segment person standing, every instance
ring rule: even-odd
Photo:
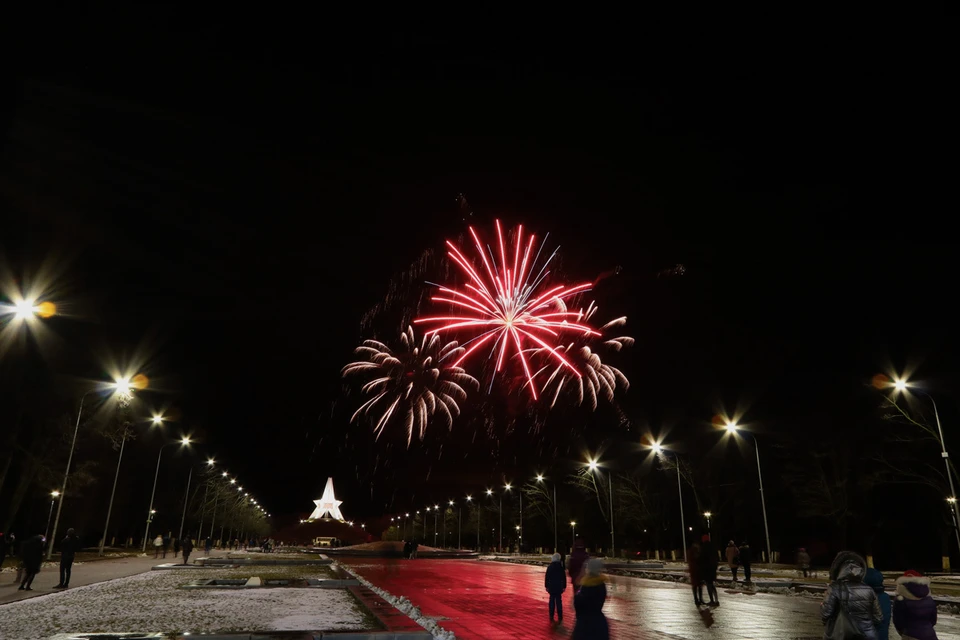
[[[831,580],[820,608],[822,621],[825,626],[825,637],[839,637],[837,627],[841,612],[846,615],[846,621],[859,630],[863,640],[878,640],[877,626],[882,622],[883,616],[874,589],[862,582],[867,569],[865,559],[860,555],[850,551],[842,551],[836,557],[830,569]]]
[[[188,564],[189,557],[193,549],[193,542],[189,534],[188,534],[187,538],[183,540],[182,544],[183,562],[184,565]]]
[[[892,613],[890,596],[884,590],[884,578],[881,572],[874,568],[868,568],[864,578],[864,583],[871,587],[876,594],[883,618],[880,624],[877,624],[878,640],[889,640],[889,629]]]
[[[606,584],[606,579],[602,572],[604,565],[600,559],[591,559],[586,562],[584,575],[580,583],[580,588],[574,596],[574,604],[576,615],[576,621],[571,640],[609,640],[609,628],[607,620],[602,610],[607,595]]]
[[[205,555],[210,556],[213,543],[212,537],[206,536],[204,548],[205,550]]]
[[[700,543],[694,542],[688,550],[687,553],[688,571],[691,585],[695,601],[695,606],[699,607],[703,604],[702,593],[702,574],[700,568]]]
[[[809,576],[811,565],[811,559],[809,554],[805,548],[799,548],[797,555],[797,561],[798,569],[805,578]]]
[[[930,580],[916,571],[910,570],[896,580],[897,596],[893,608],[892,614],[894,626],[903,638],[910,638],[916,640],[937,640],[938,637],[934,628],[937,622],[938,615],[936,602],[931,597],[929,588]]]
[[[550,622],[553,623],[554,611],[556,610],[558,624],[563,622],[562,594],[567,585],[567,579],[560,554],[556,553],[551,557],[551,562],[546,571],[545,578],[545,589],[549,595],[549,608]]]
[[[24,570],[23,577],[18,590],[32,590],[31,586],[34,579],[41,569],[44,546],[44,540],[43,536],[38,534],[29,538],[21,544],[20,552]]]
[[[707,588],[708,595],[710,599],[709,606],[719,606],[718,593],[716,587],[716,583],[719,560],[718,554],[708,535],[703,535],[701,541],[701,545],[699,557],[701,577]]]
[[[743,571],[745,584],[752,584],[751,577],[752,551],[749,545],[748,541],[744,540],[739,547],[739,561]]]
[[[739,550],[732,539],[730,540],[726,549],[725,554],[728,566],[731,570],[733,582],[737,582],[737,573],[739,565]]]
[[[589,560],[589,556],[585,548],[585,543],[582,539],[577,538],[574,543],[572,552],[569,559],[568,570],[575,596],[580,586],[581,577],[585,564]]]
[[[162,558],[165,559],[171,543],[171,538],[169,534],[162,537]]]
[[[155,558],[159,558],[162,546],[163,546],[163,539],[162,535],[158,534],[154,540],[153,545],[155,549]]]
[[[60,582],[53,588],[62,589],[68,588],[76,553],[79,548],[79,539],[75,534],[74,528],[68,528],[65,538],[61,541],[60,548]]]
[[[0,532],[0,570],[2,570],[3,563],[7,554],[7,542],[4,536],[3,532]]]

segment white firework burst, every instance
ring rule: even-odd
[[[362,393],[370,398],[351,416],[351,423],[363,416],[373,421],[375,437],[379,438],[393,417],[403,415],[409,447],[415,430],[422,441],[430,420],[439,415],[444,420],[448,429],[452,429],[454,418],[460,415],[460,404],[468,398],[466,387],[479,388],[479,382],[460,367],[446,363],[456,361],[465,350],[455,341],[443,343],[436,333],[417,342],[412,326],[401,334],[401,348],[395,352],[384,343],[374,340],[366,340],[354,352],[360,359],[346,366],[342,371],[342,376],[360,375],[373,377],[362,386]]]
[[[588,400],[592,410],[597,410],[599,397],[604,397],[612,403],[618,388],[626,391],[630,385],[628,378],[617,368],[603,362],[597,349],[604,348],[618,352],[627,347],[634,346],[634,338],[627,336],[597,338],[590,334],[583,334],[578,339],[557,347],[582,375],[574,375],[569,368],[562,366],[546,366],[537,371],[537,376],[547,376],[541,388],[542,397],[548,401],[552,409],[564,391],[571,393],[577,405],[581,405]],[[626,325],[627,319],[625,315],[607,323],[600,328],[600,333],[605,336],[609,330],[620,328]],[[588,323],[598,310],[595,302],[591,302],[587,309],[581,313],[582,322]]]

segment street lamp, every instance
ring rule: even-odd
[[[687,550],[686,539],[687,529],[685,524],[685,520],[683,507],[681,474],[679,457],[677,456],[676,462],[677,466],[678,493],[680,504],[681,526],[681,540],[684,556],[684,560],[687,561]],[[659,443],[654,443],[651,448],[657,455],[666,457],[667,450]]]
[[[613,502],[612,479],[612,472],[607,474],[608,480],[610,523],[611,547],[611,558],[616,558],[614,531],[615,531]],[[592,458],[588,460],[588,466],[591,472],[599,473],[599,464],[597,460]]]
[[[480,507],[478,502],[476,507],[477,513],[477,541],[476,550],[478,554],[480,551]],[[467,494],[466,499],[468,503],[472,503],[472,496]]]
[[[571,549],[572,551],[575,541],[575,533],[576,521],[571,521],[570,524],[572,532],[571,545]]]
[[[458,516],[457,520],[458,526],[458,549],[462,548],[461,547],[461,524],[460,522],[462,514],[462,509],[458,504]],[[454,505],[454,501],[450,500],[448,505],[453,506]],[[445,529],[445,535],[446,533],[446,527]]]
[[[951,505],[951,512],[956,539],[960,548],[960,528],[955,507],[956,503],[956,494],[949,459],[949,454],[946,449],[942,428],[936,403],[934,399],[930,394],[923,390],[915,387],[903,379],[897,379],[894,384],[896,392],[905,392],[908,388],[919,394],[926,396],[930,401],[933,407],[935,419],[937,426],[941,448],[941,456],[944,462],[946,469],[946,473],[949,484],[950,494],[948,501]]]
[[[164,447],[179,443],[182,446],[187,446],[192,442],[189,437],[185,436],[178,442],[174,442],[161,445],[159,450],[153,486],[146,524],[142,548],[142,552],[146,552],[146,546],[149,535],[149,530],[152,519],[152,514],[155,513],[153,506],[160,464]]]
[[[750,434],[753,439],[757,462],[758,474],[759,488],[764,521],[767,551],[767,563],[773,562],[768,522],[767,512],[765,504],[765,495],[763,487],[762,474],[759,452],[759,444],[754,436]],[[724,426],[725,430],[729,433],[743,436],[745,434],[736,423],[727,421]]]
[[[435,505],[433,508],[435,519],[434,541],[433,545],[436,549],[438,538],[438,526],[437,521],[439,510],[439,505]]]
[[[189,470],[185,493],[183,512],[182,513],[181,525],[179,530],[178,539],[182,541],[184,525],[185,525],[185,516],[189,500],[189,490],[192,478],[193,465],[191,465]],[[215,460],[211,458],[206,461],[206,463],[208,468],[214,466]],[[184,445],[189,444],[189,438],[184,438],[185,441],[181,441]],[[253,504],[256,504],[256,500],[252,500]],[[202,527],[202,517],[201,519],[201,529]],[[206,490],[205,492],[205,500],[206,498]]]
[[[50,523],[52,515],[54,503],[59,495],[60,497],[60,492],[55,490],[50,493],[51,497],[51,501],[49,510],[48,514],[48,518],[45,529],[44,538],[46,539],[49,531]],[[50,543],[52,547],[52,542],[50,542]]]
[[[707,531],[708,539],[712,540],[711,531],[711,521],[712,513],[708,511],[703,513],[706,519],[707,525]]]
[[[518,529],[519,533],[518,540],[518,555],[521,551],[523,534],[523,513],[522,494],[522,490],[518,490],[519,502],[519,527]],[[505,491],[512,491],[512,483],[506,483],[504,487]],[[502,526],[502,507],[501,509],[501,528]],[[502,504],[502,495],[501,497],[501,506]]]
[[[499,506],[498,510],[499,518],[498,541],[498,552],[502,552],[502,493],[499,497]],[[487,489],[486,492],[488,496],[493,497],[493,489]]]
[[[559,553],[558,540],[557,510],[558,512],[556,489],[556,485],[554,482],[553,489],[553,499],[554,521],[554,535],[555,541],[554,549],[556,553]],[[537,474],[536,479],[537,483],[544,483],[545,477],[541,474]]]
[[[87,391],[81,397],[76,422],[61,490],[55,518],[51,535],[51,539],[55,539],[59,522],[69,476],[85,399],[89,394],[106,389],[112,390],[111,396],[116,395],[129,396],[135,388],[140,389],[145,388],[145,378],[138,376],[133,379],[126,377],[116,379],[111,383],[102,383],[96,388]],[[46,557],[48,561],[52,556],[53,544],[49,544],[47,550]]]

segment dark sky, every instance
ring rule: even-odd
[[[155,390],[148,403],[176,406],[186,429],[203,433],[206,445],[277,514],[306,510],[332,474],[350,513],[367,517],[437,499],[557,462],[538,456],[544,441],[566,450],[570,444],[565,425],[528,437],[432,436],[408,455],[373,443],[365,428],[345,424],[357,396],[344,397],[338,374],[361,336],[360,317],[384,297],[392,279],[425,252],[464,231],[455,197],[464,193],[481,227],[498,217],[555,237],[570,276],[587,279],[621,266],[597,293],[602,308],[629,315],[636,346],[620,363],[634,383],[624,406],[637,425],[675,425],[672,437],[694,437],[719,407],[751,406],[748,417],[770,433],[799,428],[813,416],[838,412],[884,364],[918,363],[920,374],[949,390],[957,383],[950,297],[956,273],[948,215],[930,194],[941,176],[928,148],[936,100],[916,50],[906,55],[895,43],[837,38],[835,34],[784,41],[775,32],[753,42],[694,31],[674,40],[647,24],[631,32],[536,37],[415,34],[398,27],[353,36],[284,16],[200,16],[153,4],[135,16],[82,8],[48,26],[6,91],[0,164],[1,250],[15,268],[30,270],[45,260],[60,267],[59,291],[73,316],[52,325],[75,357],[65,375],[96,375],[107,354],[144,353]],[[600,411],[585,437],[593,446],[639,439],[604,422]],[[959,420],[953,395],[945,396],[943,413]],[[681,277],[657,277],[676,263],[687,269]]]

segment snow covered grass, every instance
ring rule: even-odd
[[[174,632],[208,633],[215,632],[273,630],[369,630],[368,613],[347,590],[278,588],[264,589],[179,589],[191,580],[248,577],[261,573],[255,566],[237,569],[218,569],[153,571],[7,604],[0,613],[0,638],[16,638],[20,640],[39,640],[63,633]],[[312,577],[324,578],[327,574],[321,567]]]
[[[336,563],[341,569],[350,574],[362,584],[368,588],[409,617],[432,634],[435,640],[456,640],[455,634],[451,631],[443,629],[434,619],[423,615],[419,609],[404,596],[396,596],[378,587],[358,574],[348,566]],[[353,565],[354,567],[361,568],[367,566],[379,566],[377,565]]]

